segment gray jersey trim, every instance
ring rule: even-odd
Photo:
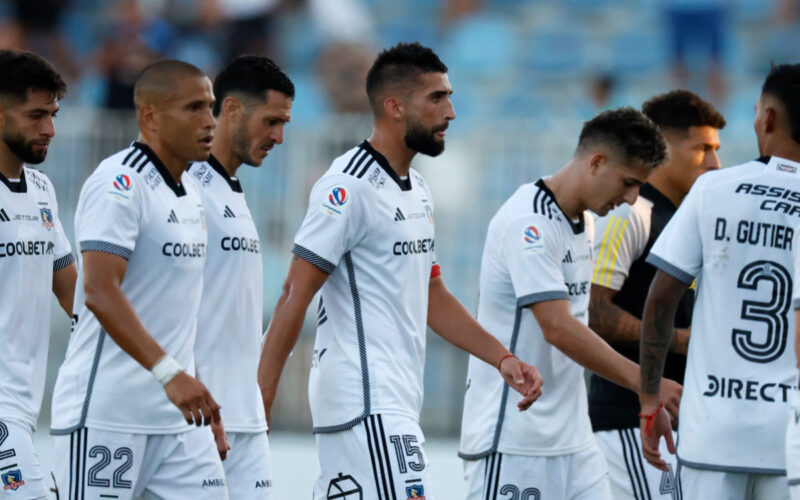
[[[72,253],[69,254],[57,259],[53,262],[53,271],[54,273],[68,266],[74,262],[75,258]]]
[[[682,282],[690,286],[695,277],[651,252],[644,261],[663,271]]]
[[[459,451],[458,456],[465,460],[478,460],[486,457],[497,451],[504,421],[506,404],[508,399],[509,385],[504,383],[494,435],[492,444],[490,449],[474,454],[467,454]],[[513,331],[510,343],[509,350],[514,355],[520,328],[521,321],[521,317],[524,306],[518,306],[516,310]]]
[[[800,298],[798,298],[793,301],[794,310],[795,309],[800,309]]]
[[[295,243],[291,252],[298,257],[304,259],[324,272],[328,274],[332,274],[336,267],[336,265],[313,252]]]
[[[799,485],[800,483],[800,478],[794,478],[788,480],[788,484],[791,488],[791,486]]]
[[[88,384],[86,394],[82,408],[80,420],[76,426],[66,429],[51,429],[50,434],[53,435],[65,435],[84,427],[88,413],[88,410],[92,394],[95,380],[103,347],[106,332],[101,328],[97,342],[95,354],[92,365]]]
[[[517,299],[517,307],[520,308],[525,307],[542,302],[558,300],[568,300],[569,296],[567,292],[562,290],[558,290],[554,291],[548,291],[535,293],[524,296]]]
[[[678,456],[678,461],[681,466],[695,469],[704,470],[724,472],[746,474],[756,474],[776,476],[786,476],[786,469],[776,469],[741,466],[727,466],[714,464],[710,464],[688,461]]]
[[[125,260],[129,260],[133,252],[133,251],[122,246],[104,241],[96,240],[88,240],[79,242],[80,252],[93,251],[108,253],[124,258]]]
[[[365,337],[360,299],[351,252],[348,251],[344,256],[345,263],[353,302],[355,322],[361,368],[363,397],[363,411],[362,415],[348,422],[332,426],[322,427],[314,427],[312,431],[316,433],[336,432],[349,429],[353,427],[368,417],[371,411],[370,386],[368,363]]]

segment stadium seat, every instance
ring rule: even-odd
[[[494,78],[506,74],[514,68],[517,40],[515,36],[515,26],[511,19],[505,17],[480,15],[463,20],[452,27],[445,36],[441,52],[442,58],[452,69],[471,74],[475,78]]]

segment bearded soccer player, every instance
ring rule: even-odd
[[[790,314],[793,275],[792,243],[800,215],[800,113],[797,90],[800,86],[800,65],[775,66],[765,80],[757,105],[754,126],[761,158],[740,165],[705,174],[698,179],[650,251],[647,261],[659,269],[654,279],[644,308],[640,357],[642,374],[640,423],[643,454],[650,463],[665,471],[668,467],[659,450],[660,437],[666,437],[670,453],[675,451],[669,421],[660,408],[659,388],[664,364],[671,340],[676,311],[687,286],[697,280],[683,398],[680,410],[678,456],[680,480],[685,498],[717,500],[781,500],[789,497],[786,481],[787,464],[784,449],[791,394],[798,380],[794,349],[794,316]]]
[[[258,56],[242,56],[232,61],[216,76],[214,84],[215,103],[214,112],[218,122],[210,156],[206,162],[192,164],[189,172],[194,177],[202,195],[208,229],[209,244],[207,253],[195,351],[198,378],[204,382],[220,404],[225,430],[214,424],[218,448],[222,458],[230,498],[243,499],[271,499],[272,481],[266,419],[257,383],[257,369],[263,331],[263,284],[260,240],[236,172],[243,163],[258,168],[274,146],[283,142],[283,128],[290,119],[294,88],[290,79],[269,58]]]
[[[54,389],[52,429],[58,487],[63,498],[171,498],[228,499],[223,469],[210,428],[199,426],[220,420],[219,407],[204,385],[195,378],[194,346],[198,311],[200,305],[207,236],[201,197],[185,171],[191,162],[208,160],[215,122],[212,112],[214,100],[211,82],[198,68],[177,60],[161,60],[145,68],[136,81],[134,93],[140,136],[132,145],[102,161],[82,187],[76,213],[75,231],[82,261],[75,302],[75,326]]]
[[[521,359],[530,361],[541,370],[548,389],[527,413],[510,411],[506,387],[472,356],[470,360],[462,424],[460,452],[468,485],[467,499],[495,498],[498,493],[526,498],[555,498],[567,500],[612,500],[605,460],[593,436],[587,408],[584,367],[632,390],[639,386],[639,366],[619,354],[587,326],[592,263],[593,220],[589,210],[602,216],[624,203],[634,204],[641,186],[666,157],[666,145],[656,126],[643,114],[629,107],[602,113],[584,124],[574,156],[555,174],[520,187],[490,221],[481,264],[478,321]],[[665,385],[664,398],[676,409],[680,396],[680,386],[672,381]]]
[[[540,395],[541,379],[536,370],[518,359],[480,327],[444,285],[434,251],[434,205],[427,183],[409,164],[417,153],[437,157],[444,149],[445,130],[455,114],[450,98],[452,91],[445,66],[433,51],[418,44],[400,44],[380,53],[368,73],[366,86],[375,121],[371,137],[335,160],[326,174],[312,188],[308,212],[295,240],[294,257],[262,351],[258,374],[267,416],[270,412],[281,371],[301,328],[306,309],[317,291],[321,289],[318,326],[310,379],[310,400],[321,471],[314,488],[314,499],[336,498],[348,492],[366,499],[422,497],[434,499],[418,418],[422,402],[422,376],[424,365],[426,325],[453,344],[475,354],[500,373],[494,375],[524,394],[518,408],[525,409]]]
[[[38,164],[45,160],[50,142],[55,135],[54,118],[66,89],[65,83],[52,65],[36,54],[11,50],[0,50],[0,134],[0,277],[0,338],[4,353],[0,360],[0,487],[0,495],[23,499],[44,499],[48,493],[32,440],[43,396],[50,328],[50,291],[54,293],[64,311],[71,315],[77,270],[72,253],[58,216],[58,207],[52,183],[43,173],[27,165]]]
[[[646,259],[653,244],[697,178],[705,172],[720,168],[716,152],[720,145],[718,131],[725,126],[725,120],[711,105],[692,92],[685,90],[675,90],[652,98],[643,105],[643,112],[658,126],[666,141],[669,151],[668,160],[651,174],[634,204],[620,206],[595,221],[594,254],[596,258],[593,272],[588,325],[627,359],[638,361],[642,311],[649,287],[656,270]],[[676,478],[677,464],[673,457],[666,472],[654,468],[641,457],[638,427],[639,402],[637,393],[594,374],[591,379],[589,393],[589,412],[595,437],[607,460],[613,499],[632,500],[647,498],[669,500],[680,496],[680,486]],[[665,376],[682,384],[686,361],[686,352],[694,295],[688,289],[681,300],[675,323],[676,328],[666,365]]]

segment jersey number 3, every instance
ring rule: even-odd
[[[779,263],[763,260],[748,263],[739,274],[737,285],[738,289],[757,290],[760,281],[772,282],[771,300],[765,302],[742,300],[741,319],[766,323],[767,332],[765,342],[756,342],[752,331],[733,328],[732,343],[735,351],[745,359],[759,363],[766,363],[776,360],[782,355],[786,348],[788,331],[788,314],[791,304],[792,278],[789,272]]]

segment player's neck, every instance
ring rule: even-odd
[[[229,177],[235,177],[238,169],[241,165],[241,162],[236,154],[235,155],[231,148],[226,146],[225,144],[217,143],[215,137],[215,142],[212,142],[211,153],[222,166],[227,173]]]
[[[580,201],[579,190],[580,183],[572,177],[576,169],[568,165],[552,176],[544,180],[545,183],[552,193],[556,202],[566,216],[573,220],[578,219],[586,208]]]
[[[19,157],[10,150],[4,141],[0,141],[0,173],[8,179],[17,179],[21,177],[24,163]]]
[[[800,163],[800,144],[792,140],[786,140],[777,144],[767,152],[764,154],[767,156],[775,156]]]
[[[650,175],[647,182],[654,188],[667,198],[675,207],[679,206],[685,197],[687,193],[683,192],[680,188],[671,181],[668,174],[668,170],[669,165],[665,165],[658,168]]]
[[[375,127],[368,141],[372,147],[386,158],[390,166],[400,178],[408,177],[411,162],[416,152],[408,148],[405,143],[404,137],[397,134],[389,134],[377,127]]]
[[[181,176],[191,163],[170,153],[169,149],[165,147],[157,140],[152,140],[140,135],[139,142],[148,146],[155,154],[158,159],[162,162],[173,179],[177,184],[181,183]]]

